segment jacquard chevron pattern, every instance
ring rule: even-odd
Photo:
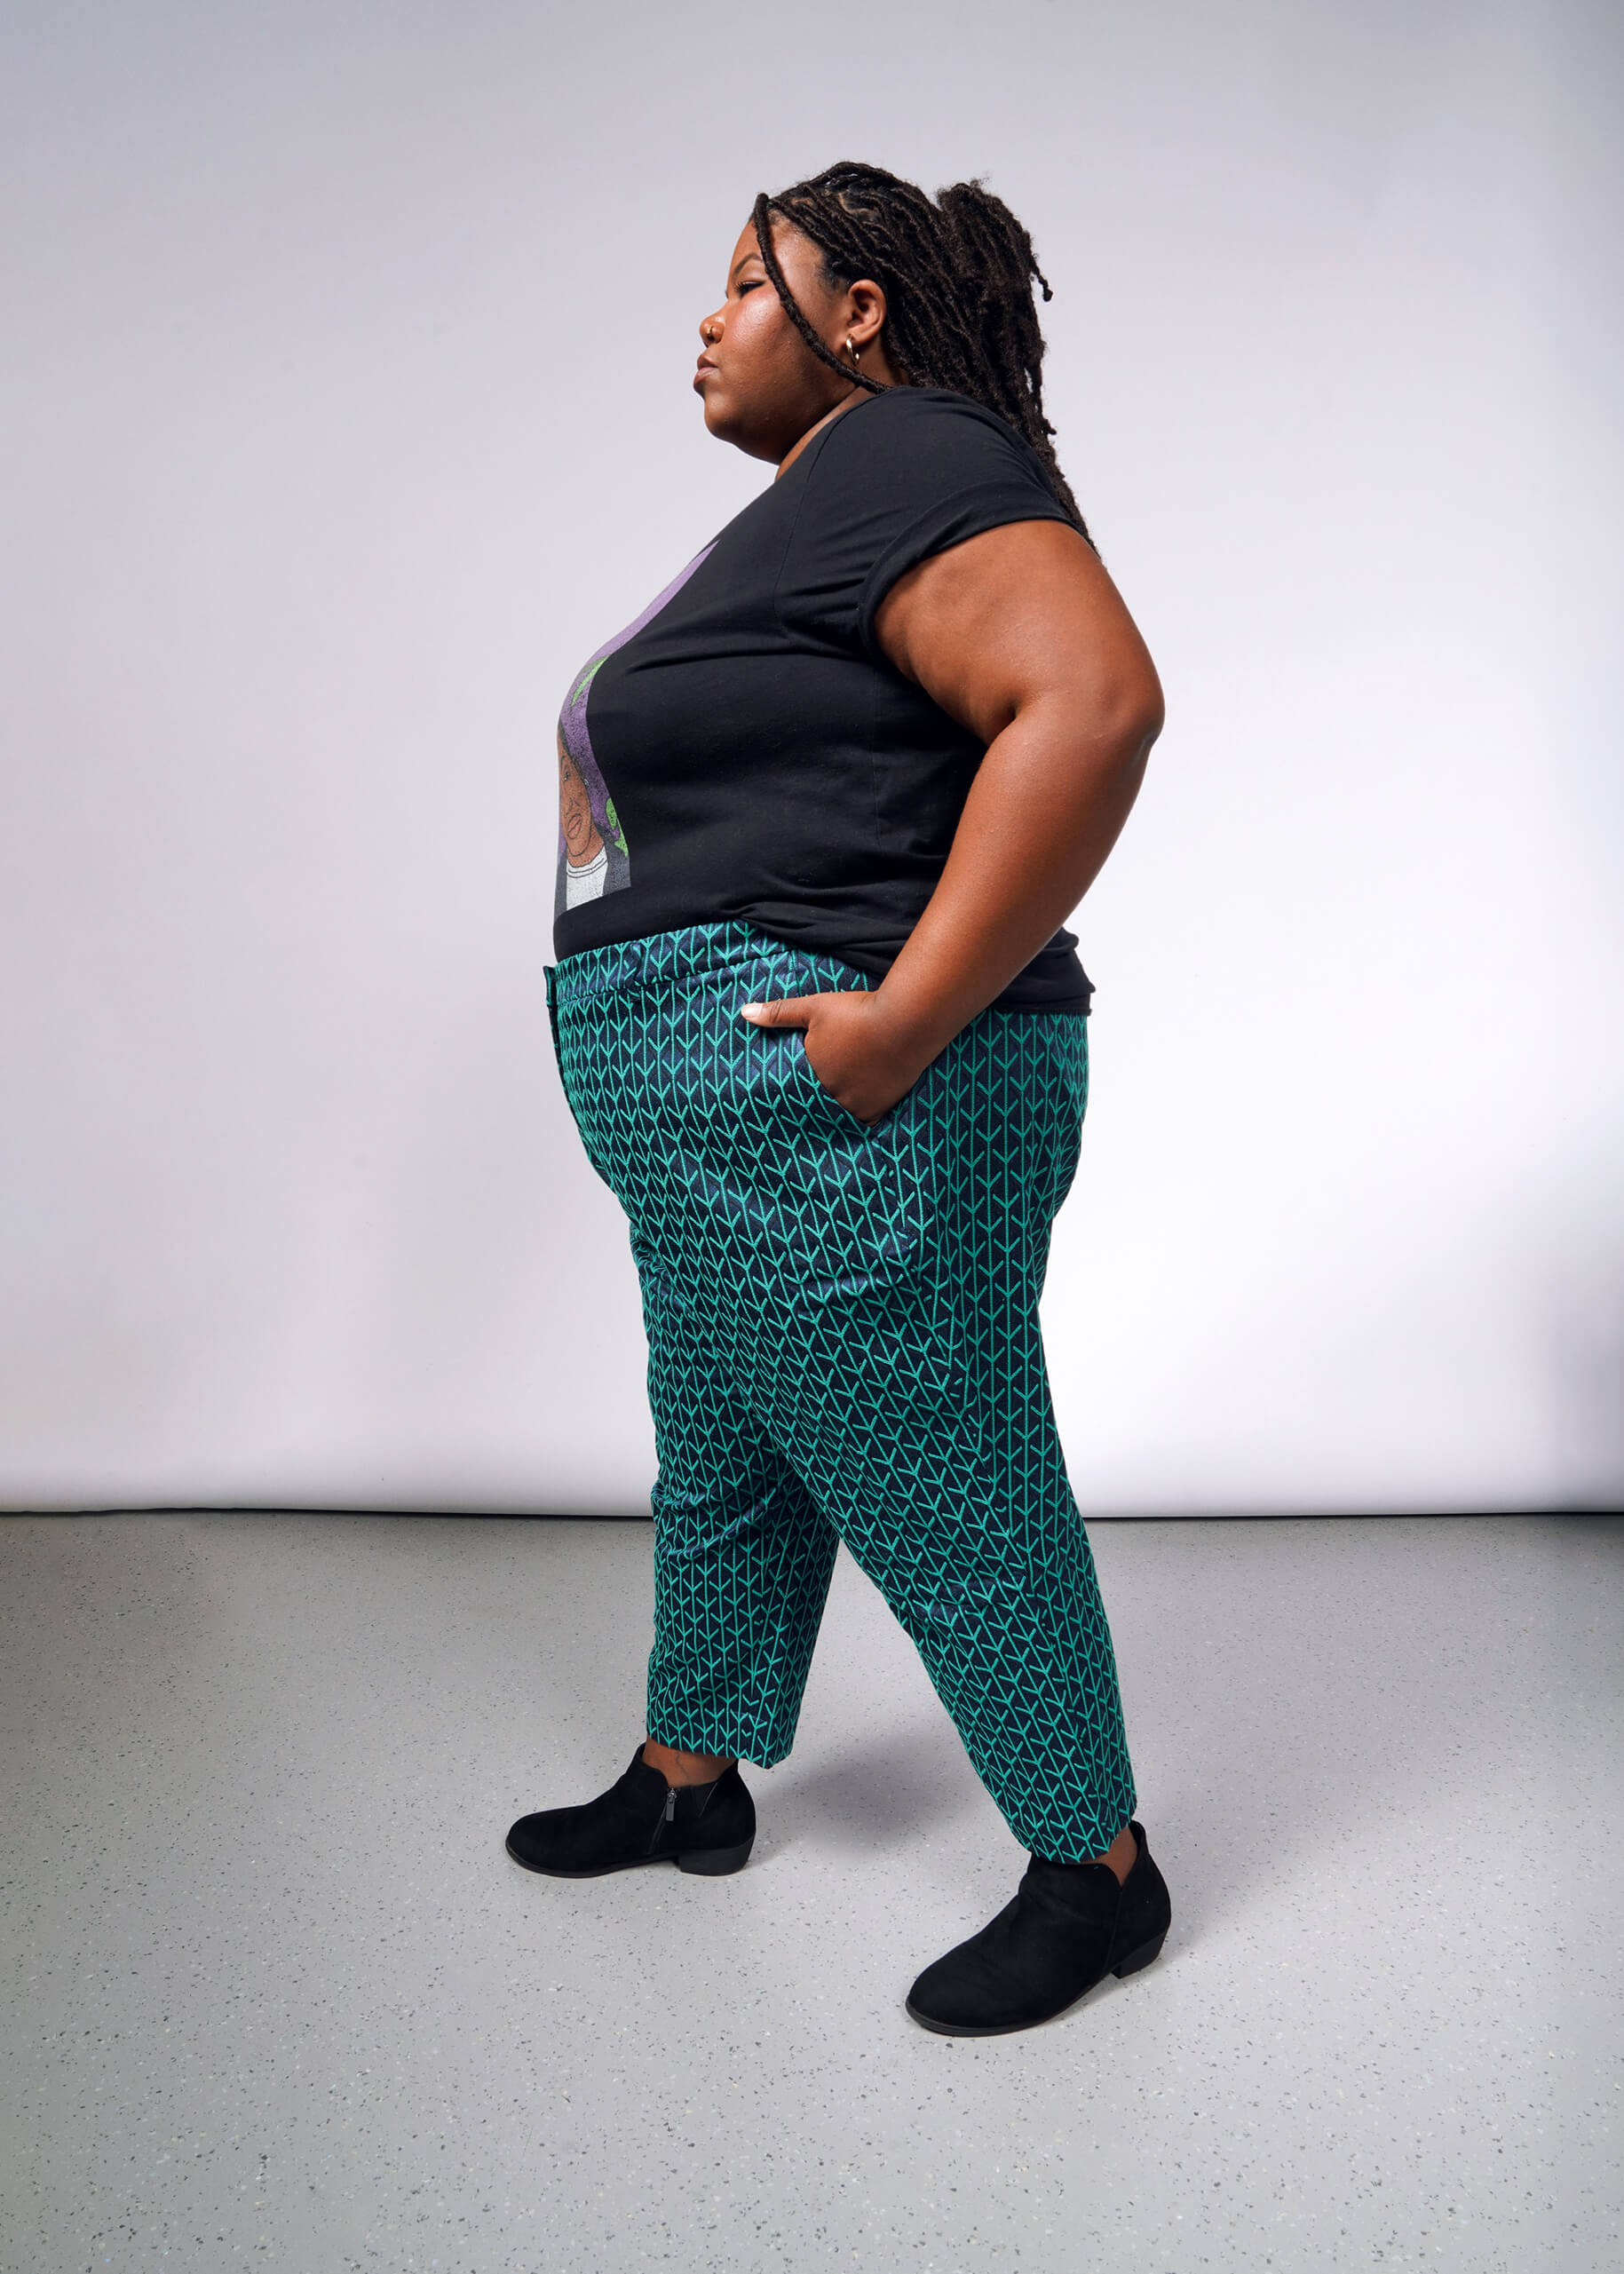
[[[743,924],[717,923],[566,957],[548,977],[563,1084],[590,1160],[626,1208],[643,1294],[659,1471],[654,1491],[656,1601],[646,1726],[669,1746],[770,1765],[788,1754],[840,1538],[912,1638],[979,1775],[1023,1846],[1058,1861],[1078,1861],[1105,1850],[1137,1806],[1108,1625],[1056,1430],[1037,1317],[1053,1220],[1075,1170],[1087,1088],[1087,1022],[1078,1015],[983,1013],[879,1124],[861,1125],[821,1088],[795,1030],[760,1030],[738,1015],[743,1002],[870,984],[840,962],[787,947]]]

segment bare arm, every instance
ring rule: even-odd
[[[938,887],[889,973],[876,991],[800,997],[746,1010],[757,1023],[804,1027],[812,1070],[843,1105],[865,1121],[886,1113],[955,1036],[990,1002],[1063,923],[1103,866],[1134,804],[1163,717],[1161,691],[1152,661],[1113,584],[1081,535],[1058,522],[1023,522],[991,530],[923,563],[893,586],[875,620],[879,642],[894,666],[986,746]]]

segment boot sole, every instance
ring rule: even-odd
[[[753,1848],[753,1837],[731,1850],[693,1850],[646,1855],[587,1870],[566,1870],[535,1863],[508,1846],[505,1852],[522,1867],[538,1874],[572,1880],[591,1879],[647,1865],[675,1863],[679,1870],[697,1875],[714,1876],[729,1875],[744,1868]]]
[[[906,2011],[919,2025],[934,2033],[955,2037],[985,2037],[1010,2033],[1044,2025],[1070,2011],[1106,1977],[1101,1976],[1075,1999],[1050,2014],[1027,2020],[1001,2024],[974,2026],[953,2024],[931,2017],[915,2008],[911,2000],[906,2001]],[[1106,1971],[1120,1979],[1148,1968],[1161,1953],[1168,1929]]]

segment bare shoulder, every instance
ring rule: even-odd
[[[875,632],[889,653],[891,632],[906,638],[907,628],[947,609],[975,612],[1014,601],[1018,604],[1050,597],[1073,601],[1088,594],[1115,591],[1093,548],[1074,527],[1050,519],[1010,522],[971,536],[919,562],[897,581],[875,614]]]
[[[1160,701],[1160,690],[1150,658],[1116,587],[1088,541],[1072,525],[1046,519],[1002,524],[929,557],[898,580],[875,615],[875,636],[890,662],[955,715],[983,733],[1042,689],[1063,681],[1097,680],[1103,668],[1119,683],[1125,670]]]

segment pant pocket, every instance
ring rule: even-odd
[[[817,1099],[835,1119],[837,1124],[867,1137],[881,1127],[887,1116],[881,1116],[879,1121],[873,1123],[865,1122],[844,1107],[819,1077],[805,1050],[804,1036],[798,1029],[786,1030],[792,1043],[792,1064]]]
[[[773,1147],[764,1196],[769,1190],[779,1201],[786,1256],[800,1296],[820,1304],[885,1287],[913,1277],[922,1264],[923,1231],[916,1180],[896,1108],[875,1123],[864,1122],[842,1105],[817,1077],[798,1031],[789,1029],[780,1101],[781,1143]]]

